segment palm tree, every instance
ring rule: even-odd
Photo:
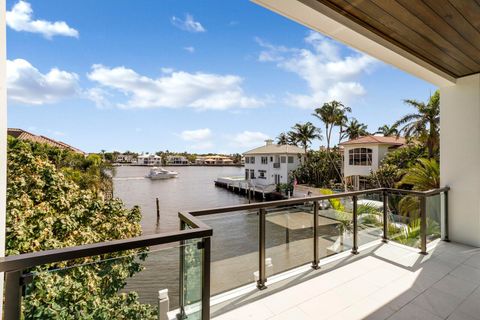
[[[320,129],[315,127],[311,122],[306,122],[308,123],[302,124],[298,123],[293,126],[289,134],[300,146],[304,148],[306,154],[307,154],[307,150],[312,141],[317,138],[321,139],[321,134]]]
[[[282,145],[286,145],[291,144],[291,140],[288,134],[288,133],[283,132],[279,134],[276,139],[277,140],[277,144]]]
[[[419,158],[416,164],[407,170],[405,174],[399,182],[398,185],[412,185],[414,190],[419,190],[423,191],[438,188],[440,184],[440,172],[439,163],[434,159]]]
[[[324,103],[322,107],[315,109],[313,115],[322,121],[325,125],[325,132],[327,143],[327,150],[330,150],[330,144],[331,140],[332,130],[336,125],[341,127],[345,124],[347,119],[346,114],[347,112],[351,112],[351,109],[349,107],[345,107],[342,103],[335,100],[327,103]]]
[[[439,105],[440,99],[438,89],[429,99],[428,103],[426,103],[408,99],[404,101],[407,104],[412,106],[416,109],[416,113],[407,114],[394,124],[395,127],[401,127],[397,135],[404,134],[406,138],[414,137],[424,142],[427,147],[429,158],[433,158],[439,146],[440,114],[440,109]]]
[[[347,138],[350,140],[358,138],[362,136],[365,136],[369,134],[367,131],[367,125],[364,124],[359,122],[354,118],[352,118],[349,123],[348,123],[346,128],[342,135],[342,140],[343,138]]]
[[[391,136],[398,135],[398,130],[396,126],[395,125],[389,126],[386,124],[380,127],[379,127],[376,133],[377,134],[381,134],[386,137]]]

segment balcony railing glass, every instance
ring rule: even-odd
[[[259,203],[179,213],[181,231],[61,249],[0,258],[0,272],[5,272],[4,318],[13,320],[25,317],[25,312],[38,312],[32,302],[41,294],[45,294],[43,303],[50,303],[52,308],[49,312],[86,312],[87,308],[71,283],[71,279],[78,279],[77,284],[93,290],[105,290],[105,298],[122,300],[125,295],[138,293],[139,302],[159,311],[158,290],[166,288],[170,289],[171,305],[168,310],[181,318],[209,320],[210,316],[210,296],[247,284],[255,283],[259,289],[265,289],[268,277],[300,265],[310,264],[317,269],[322,258],[345,251],[358,252],[359,246],[380,239],[398,242],[420,248],[420,253],[426,253],[427,242],[440,237],[448,240],[448,187],[424,192],[381,188],[377,189]],[[56,302],[56,294],[61,290],[75,300],[60,309]],[[126,273],[122,273],[126,282],[120,289],[109,286],[126,264]],[[151,272],[152,280],[146,281],[139,276]],[[102,280],[91,288],[89,279]],[[145,269],[132,277],[133,270]],[[102,310],[115,316],[115,310]],[[213,226],[214,236],[211,240]]]
[[[313,202],[306,202],[295,205],[272,208],[265,209],[265,241],[266,251],[265,255],[266,267],[266,277],[309,263],[313,260],[313,230],[314,226],[313,211]]]
[[[213,235],[211,239],[212,250],[211,255],[211,294],[215,295],[250,283],[254,283],[255,279],[255,273],[258,269],[258,210],[243,210],[239,211],[234,211],[223,214],[203,216],[199,218],[213,229]]]

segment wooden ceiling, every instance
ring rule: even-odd
[[[480,72],[480,0],[315,0],[353,21],[437,68],[456,78]]]

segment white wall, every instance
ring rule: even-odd
[[[450,239],[459,242],[476,246],[480,246],[480,74],[470,76],[458,79],[455,86],[440,88],[440,95],[441,122],[440,143],[441,185],[447,185],[451,187],[449,194],[449,207]]]
[[[7,150],[6,146],[7,132],[7,110],[6,75],[6,27],[5,22],[6,4],[6,0],[0,0],[0,256],[5,256],[5,233],[6,211],[6,158]],[[3,288],[3,280],[4,278],[3,273],[0,273],[0,288]],[[2,318],[3,310],[3,303],[0,303],[0,318]],[[0,290],[0,301],[3,301],[3,290]]]
[[[380,159],[379,158],[379,146],[370,144],[366,145],[358,144],[359,145],[344,146],[344,177],[353,176],[366,176],[370,175],[371,171],[374,171],[378,169]],[[368,148],[372,149],[372,166],[355,166],[349,164],[349,151],[356,148]]]
[[[245,157],[255,157],[255,164],[245,162],[245,169],[254,170],[256,179],[252,180],[255,184],[264,185],[270,185],[275,183],[275,179],[273,175],[280,174],[281,178],[281,183],[288,183],[289,172],[296,169],[300,166],[301,162],[297,154],[291,155],[283,154],[277,155],[245,155]],[[274,168],[273,164],[277,162],[277,158],[282,156],[286,157],[286,163],[280,163],[280,167],[281,168]],[[266,170],[266,179],[259,179],[259,170]],[[262,164],[260,158],[264,156],[268,157],[268,161],[267,164]],[[293,155],[294,163],[288,163],[288,157]],[[273,162],[269,161],[271,156],[273,157]],[[280,162],[280,158],[278,161]]]

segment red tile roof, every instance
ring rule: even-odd
[[[71,151],[82,154],[87,154],[81,150],[67,144],[63,142],[59,141],[40,135],[36,135],[26,131],[22,129],[14,128],[8,128],[8,135],[9,135],[21,140],[26,140],[34,142],[47,144],[51,146]]]
[[[395,146],[401,146],[405,144],[406,144],[406,139],[402,137],[390,136],[384,137],[386,136],[380,136],[371,135],[367,136],[361,137],[355,139],[340,143],[341,146],[349,145],[366,144],[385,144]]]

